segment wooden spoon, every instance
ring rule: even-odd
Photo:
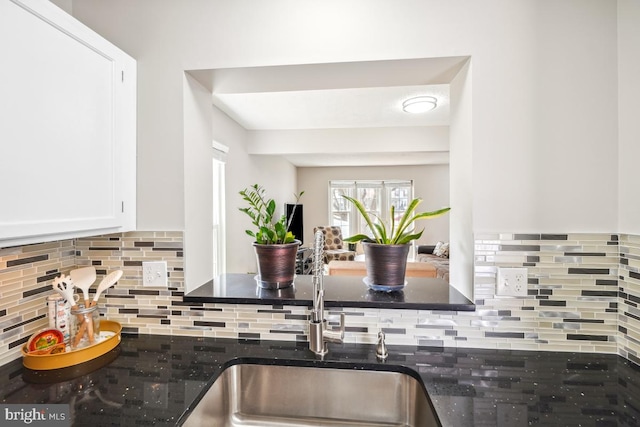
[[[82,314],[77,315],[78,320],[81,324],[75,337],[73,343],[73,348],[77,348],[84,335],[86,330],[90,345],[95,343],[95,338],[93,326],[93,321],[91,313],[88,313],[88,315]]]
[[[70,271],[70,276],[76,288],[80,289],[83,291],[85,307],[89,308],[90,304],[89,289],[96,279],[96,271],[95,267],[91,266],[75,269]]]

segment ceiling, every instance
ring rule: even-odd
[[[297,166],[383,166],[448,163],[448,131],[444,133],[446,141],[436,141],[428,134],[432,127],[449,127],[449,83],[467,61],[467,57],[398,60],[223,69],[192,71],[193,75],[212,91],[212,103],[254,135],[248,151],[263,154],[281,155]],[[429,95],[438,99],[438,108],[426,113],[409,114],[402,111],[402,102],[412,96]],[[284,134],[296,131],[297,144],[279,144],[278,131]],[[306,132],[318,134],[318,130],[324,130],[326,137],[334,140],[332,145],[316,138],[305,138]],[[350,140],[361,139],[368,134],[370,144],[361,144],[354,150]],[[384,128],[384,138],[371,138],[376,128]],[[408,129],[413,132],[414,138],[406,138]]]
[[[443,85],[376,87],[315,90],[305,90],[251,93],[213,94],[214,104],[226,113],[246,129],[254,130],[303,129],[321,129],[414,126],[447,126],[449,118],[449,86]],[[422,114],[409,114],[402,111],[402,102],[412,96],[427,95],[437,97],[438,107],[430,112]]]

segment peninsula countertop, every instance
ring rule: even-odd
[[[442,279],[432,278],[406,278],[407,285],[401,291],[387,292],[373,291],[366,286],[362,278],[350,276],[323,276],[325,295],[325,307],[395,308],[429,310],[460,311],[475,311],[475,305],[454,287]],[[313,298],[312,275],[296,275],[293,286],[279,290],[268,290],[257,287],[254,275],[233,273],[223,275],[184,295],[184,302],[202,302],[225,303],[298,305],[311,306]]]
[[[107,356],[112,359],[104,366],[67,379],[57,372],[48,374],[36,373],[24,369],[19,359],[0,367],[0,404],[69,403],[72,426],[176,426],[198,398],[227,366],[244,361],[269,363],[318,365],[345,364],[358,369],[395,369],[399,366],[416,371],[424,383],[443,426],[450,427],[539,425],[544,426],[634,426],[640,424],[640,369],[618,355],[574,353],[416,347],[388,345],[390,356],[386,362],[377,362],[375,355],[375,346],[370,344],[329,344],[329,354],[321,360],[308,350],[308,342],[267,341],[124,334],[120,345]]]

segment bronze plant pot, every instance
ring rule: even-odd
[[[297,251],[301,243],[298,239],[293,242],[286,244],[259,244],[254,242],[253,245],[256,255],[258,268],[258,275],[256,281],[261,288],[268,289],[280,289],[292,286],[294,281],[296,260]]]
[[[406,264],[410,246],[409,244],[391,245],[363,242],[366,272],[370,283],[384,290],[389,290],[401,289],[405,283]],[[390,287],[386,289],[383,287]]]

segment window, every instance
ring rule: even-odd
[[[212,184],[213,194],[212,198],[213,202],[212,228],[213,238],[213,257],[212,261],[213,265],[213,277],[226,273],[225,244],[226,246],[225,223],[225,170],[226,154],[229,148],[213,140],[213,159],[212,174],[213,182]]]
[[[356,198],[361,201],[369,215],[377,217],[386,223],[390,223],[389,215],[391,206],[395,206],[395,221],[399,220],[413,197],[413,181],[340,181],[330,181],[329,185],[330,199],[330,224],[334,226],[340,226],[344,237],[362,233],[371,234],[365,221],[352,204],[341,196],[345,195]]]

